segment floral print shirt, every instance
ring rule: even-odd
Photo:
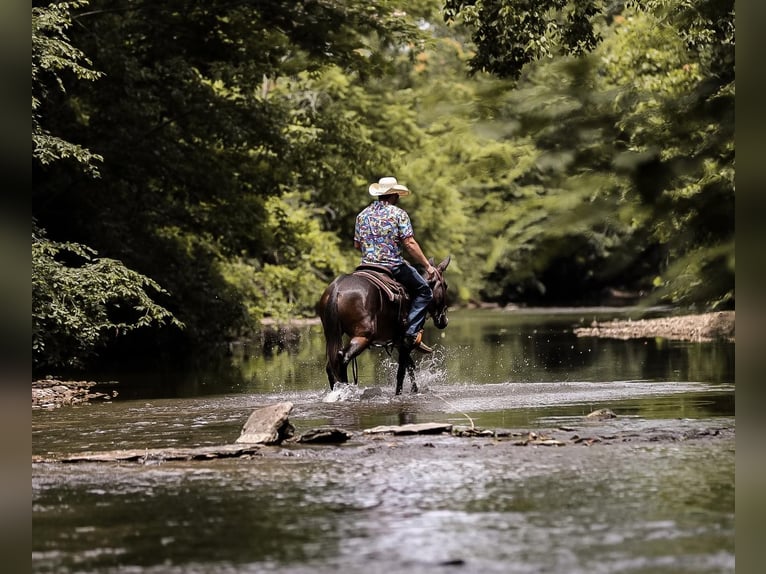
[[[375,264],[390,267],[395,267],[403,262],[402,253],[402,241],[414,234],[410,219],[407,213],[402,209],[386,202],[376,200],[359,213],[356,219],[354,241],[361,245],[363,264]]]

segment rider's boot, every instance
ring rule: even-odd
[[[404,342],[405,346],[410,349],[415,349],[423,353],[427,354],[433,352],[433,348],[429,347],[429,346],[422,342],[423,331],[421,330],[415,335],[405,335]]]

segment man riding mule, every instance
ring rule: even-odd
[[[355,246],[362,254],[361,264],[354,273],[336,278],[326,289],[319,302],[318,309],[326,339],[327,373],[331,390],[336,382],[348,383],[347,366],[353,361],[355,383],[356,379],[356,357],[371,345],[399,348],[396,394],[400,393],[405,372],[409,372],[413,391],[418,391],[414,379],[414,364],[410,355],[413,350],[429,353],[433,350],[422,342],[422,329],[427,316],[431,315],[437,328],[444,329],[447,325],[447,287],[443,274],[450,261],[449,256],[436,267],[427,259],[415,239],[410,219],[406,212],[396,206],[399,196],[410,195],[410,190],[392,177],[386,177],[371,185],[368,192],[377,199],[357,215],[354,237]],[[423,276],[401,257],[403,250],[425,269]],[[349,335],[349,343],[343,347],[343,334]]]
[[[376,265],[386,268],[396,280],[405,286],[411,298],[411,302],[404,339],[404,345],[430,354],[433,350],[422,342],[422,328],[426,318],[427,308],[433,296],[426,280],[402,256],[402,247],[418,263],[424,267],[427,279],[432,278],[436,270],[423,253],[414,236],[413,229],[408,213],[397,206],[399,197],[409,195],[410,191],[406,186],[399,184],[395,177],[385,177],[369,186],[369,193],[377,199],[359,213],[356,219],[354,238],[354,247],[362,252],[361,265]]]

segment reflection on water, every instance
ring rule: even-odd
[[[629,443],[586,447],[501,449],[490,440],[422,437],[400,443],[356,441],[341,447],[277,447],[278,457],[151,465],[33,465],[33,572],[278,572],[295,573],[588,572],[734,572],[734,440],[660,442],[637,447]],[[581,427],[589,410],[608,406],[619,418],[601,424],[613,430],[734,424],[733,345],[576,339],[571,327],[594,320],[592,316],[568,315],[543,316],[464,312],[453,314],[447,331],[427,333],[439,348],[435,356],[419,358],[418,378],[423,394],[393,397],[394,362],[382,349],[364,354],[359,363],[362,387],[382,387],[381,396],[327,403],[321,330],[307,326],[294,346],[269,357],[238,353],[221,364],[193,371],[103,375],[122,382],[116,402],[32,413],[34,454],[232,443],[252,409],[284,399],[296,403],[291,419],[299,431],[327,424],[352,429],[411,422],[444,421],[494,428]]]
[[[560,381],[622,381],[629,380],[692,381],[723,383],[734,383],[734,343],[692,343],[659,339],[626,340],[579,338],[573,334],[573,328],[616,316],[595,310],[553,314],[476,310],[451,312],[449,328],[438,332],[428,321],[425,338],[437,348],[435,356],[418,356],[420,376],[435,377],[447,384]],[[98,380],[120,380],[121,398],[177,398],[236,393],[288,393],[297,391],[328,390],[325,371],[324,342],[320,325],[315,324],[300,328],[290,339],[282,352],[262,353],[260,342],[232,345],[233,356],[222,357],[216,362],[206,359],[203,365],[158,365],[154,371],[131,372],[106,372],[93,375]],[[373,349],[364,353],[358,360],[360,384],[364,386],[392,385],[395,377],[395,357],[389,357],[384,349]]]

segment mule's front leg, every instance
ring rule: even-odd
[[[411,358],[409,349],[401,347],[399,351],[399,357],[397,373],[395,394],[397,395],[401,394],[405,375],[412,367],[414,372],[414,363]]]
[[[336,382],[335,372],[332,364],[328,360],[326,367],[326,371],[331,392],[333,390]]]
[[[342,351],[339,351],[335,357],[327,362],[326,371],[331,392],[333,390],[335,385],[339,383],[347,383],[347,374],[346,363],[344,363]]]
[[[416,383],[415,376],[415,365],[414,360],[410,357],[408,366],[407,367],[407,371],[409,375],[411,384],[411,393],[417,393],[419,389]]]

